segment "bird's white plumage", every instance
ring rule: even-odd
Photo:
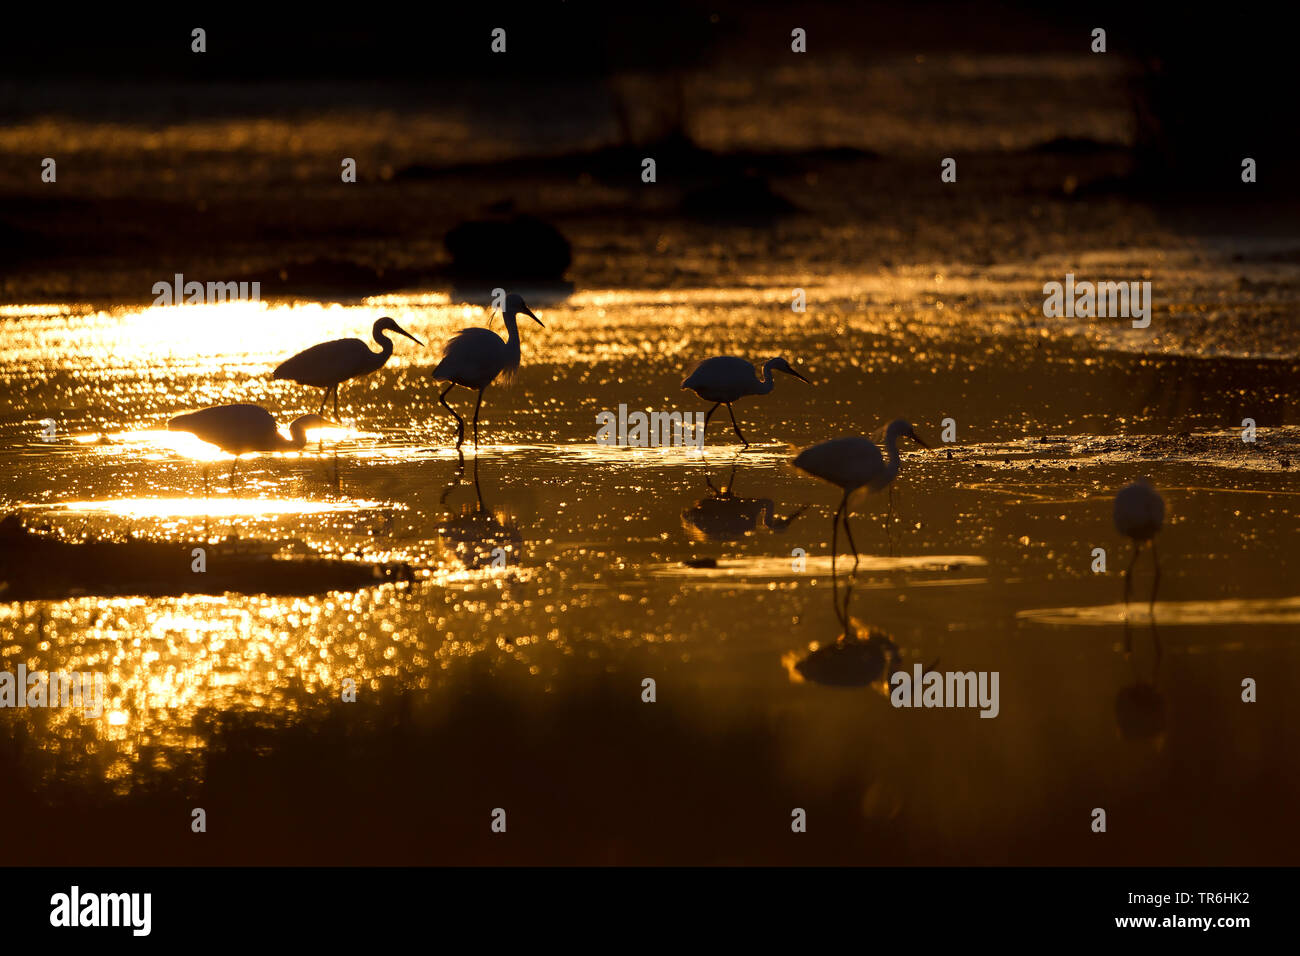
[[[503,317],[508,335],[505,341],[489,329],[479,328],[465,329],[453,337],[444,348],[442,359],[432,372],[433,379],[451,382],[440,394],[439,400],[456,418],[458,425],[457,449],[464,441],[464,420],[447,401],[447,393],[458,385],[479,391],[474,416],[475,445],[478,445],[478,418],[484,390],[500,376],[512,377],[520,365],[521,354],[518,315],[527,315],[542,326],[541,320],[529,310],[520,294],[509,294],[504,302]]]
[[[521,359],[518,335],[512,336],[513,342],[505,341],[489,329],[475,327],[462,330],[445,345],[441,362],[434,369],[432,377],[436,380],[452,381],[459,385],[476,389],[485,388],[501,375],[509,377],[517,371]]]
[[[247,452],[292,450],[304,448],[306,429],[330,424],[318,415],[301,416],[291,424],[292,438],[286,438],[278,430],[274,417],[260,406],[240,403],[212,407],[174,417],[168,423],[168,430],[189,432],[204,441],[214,445],[231,454],[239,455]]]
[[[895,479],[900,466],[898,439],[907,435],[922,444],[908,421],[900,418],[890,423],[885,432],[886,456],[875,443],[864,437],[845,437],[824,442],[806,449],[797,456],[793,463],[798,468],[839,486],[848,492],[867,485],[872,492],[883,490]]]
[[[714,403],[714,407],[706,414],[706,429],[708,418],[719,405],[725,404],[732,419],[733,428],[745,446],[749,444],[741,432],[731,405],[735,400],[748,395],[766,395],[774,389],[773,370],[780,371],[807,382],[806,378],[783,358],[772,358],[765,362],[762,379],[758,377],[754,365],[748,361],[734,356],[715,356],[701,362],[682,383],[682,388],[694,391],[701,398]]]
[[[707,401],[720,402],[730,402],[745,396],[762,393],[764,383],[760,380],[752,363],[736,356],[717,356],[702,361],[682,383],[682,388],[691,390]]]
[[[312,346],[282,362],[273,372],[272,379],[286,379],[325,390],[321,404],[322,411],[329,394],[333,394],[336,413],[338,404],[338,386],[347,380],[374,372],[384,366],[393,353],[394,345],[387,332],[396,332],[423,346],[419,339],[404,330],[391,318],[385,316],[376,321],[372,329],[373,338],[380,346],[380,352],[373,352],[367,344],[358,339],[338,339]]]
[[[802,451],[793,461],[795,467],[849,491],[865,486],[882,475],[886,467],[883,455],[875,443],[865,438],[853,436],[834,439],[810,447]]]
[[[1165,514],[1165,505],[1162,496],[1144,479],[1124,487],[1115,497],[1113,515],[1115,526],[1120,533],[1139,542],[1151,539],[1162,528]]]
[[[384,365],[389,355],[383,352],[375,353],[361,340],[354,338],[344,338],[317,344],[284,361],[273,373],[273,379],[285,379],[309,386],[328,387],[358,376],[371,373]]]

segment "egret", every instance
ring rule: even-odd
[[[746,448],[750,444],[740,431],[732,407],[734,401],[748,395],[766,395],[774,389],[773,370],[780,371],[805,381],[809,381],[783,358],[772,358],[764,366],[764,374],[761,382],[752,363],[735,356],[717,356],[702,361],[682,383],[681,388],[692,390],[701,398],[715,403],[705,416],[704,432],[707,432],[708,421],[719,405],[726,404],[733,423],[733,428]]]
[[[890,423],[885,432],[885,442],[889,457],[887,462],[876,444],[863,437],[847,437],[830,440],[804,449],[793,461],[794,467],[841,487],[844,493],[833,520],[832,547],[832,565],[836,554],[838,525],[843,514],[843,523],[855,556],[855,568],[858,562],[858,555],[849,524],[847,508],[850,495],[859,488],[867,487],[870,492],[878,492],[889,486],[897,475],[900,465],[898,442],[900,437],[910,438],[925,449],[931,447],[917,435],[912,425],[900,417]]]
[[[286,438],[279,432],[274,417],[267,411],[259,406],[241,403],[216,406],[174,417],[168,421],[168,430],[187,432],[234,455],[231,472],[233,478],[239,455],[249,452],[302,450],[307,442],[306,434],[308,430],[334,426],[334,423],[314,413],[298,417],[290,425],[291,438]]]
[[[384,366],[393,353],[394,344],[385,333],[391,331],[402,335],[423,346],[419,339],[404,330],[391,317],[382,317],[373,325],[372,336],[381,348],[378,353],[372,351],[364,341],[355,338],[339,339],[318,344],[302,351],[283,362],[275,370],[272,376],[274,380],[285,379],[301,384],[324,389],[322,400],[318,413],[322,412],[332,392],[334,401],[334,413],[338,416],[338,387],[342,382],[375,372]]]
[[[1113,512],[1114,524],[1118,531],[1134,541],[1134,555],[1125,573],[1125,605],[1129,603],[1132,573],[1144,542],[1150,542],[1154,568],[1154,577],[1150,603],[1153,609],[1160,578],[1160,568],[1154,536],[1162,529],[1165,513],[1165,504],[1161,495],[1143,478],[1121,489],[1115,497]]]
[[[489,329],[476,327],[462,330],[445,345],[442,359],[432,372],[432,379],[450,382],[439,396],[440,403],[450,411],[458,422],[458,449],[464,441],[464,420],[446,400],[447,394],[457,385],[479,391],[473,419],[475,447],[478,445],[478,420],[484,389],[504,374],[508,380],[517,372],[521,360],[520,339],[517,324],[517,314],[524,313],[545,328],[540,319],[529,310],[521,296],[513,293],[506,297],[503,314],[508,336],[505,341]]]

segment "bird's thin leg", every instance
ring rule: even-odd
[[[833,586],[835,582],[837,546],[838,542],[837,536],[839,523],[841,515],[847,500],[847,492],[842,500],[833,517],[832,544],[832,570]]]
[[[894,557],[894,543],[892,534],[894,523],[893,503],[892,496],[892,483],[888,489],[887,533],[887,542],[889,550],[889,557]]]
[[[458,425],[458,440],[456,446],[458,450],[463,442],[464,434],[464,421],[452,406],[447,402],[446,397],[449,392],[456,386],[454,382],[448,385],[441,393],[439,399],[440,403],[456,418]]]
[[[481,405],[483,390],[479,388],[475,409],[473,421],[474,441],[476,450],[478,446],[478,425],[479,413]]]
[[[1137,561],[1138,556],[1140,552],[1140,542],[1135,541],[1133,557],[1125,573],[1124,596],[1124,602],[1126,609],[1130,599],[1132,573]]]
[[[317,414],[319,415],[323,414],[324,410],[329,398],[331,389],[328,387],[324,387],[322,394],[322,399]]]
[[[845,629],[844,634],[846,639],[850,639],[850,620],[849,613],[855,579],[855,575],[850,574],[846,581],[845,595],[842,605],[842,617]]]
[[[234,478],[236,469],[238,462],[238,456],[236,455],[233,460],[229,478],[232,492],[234,487]]]
[[[709,421],[712,415],[722,403],[718,402],[707,412],[704,421],[703,430],[705,438],[707,435],[707,429]],[[703,442],[703,437],[701,440],[701,445]]]
[[[838,598],[838,581],[837,577],[833,572],[832,579],[832,594],[834,611],[843,628],[844,636],[847,637],[848,626]]]
[[[1154,536],[1151,540],[1151,550],[1153,558],[1154,570],[1154,577],[1152,590],[1149,604],[1152,618],[1154,622],[1154,607],[1161,576],[1161,572],[1156,543]]]
[[[746,448],[750,444],[745,438],[741,432],[735,418],[731,403],[726,403],[730,415],[733,423],[733,428]]]
[[[848,494],[846,491],[845,498],[845,508],[843,514],[843,522],[850,545],[854,553],[854,570],[858,569],[859,561],[859,555],[851,531],[849,520],[849,511],[851,510],[847,507],[848,499]]]
[[[338,403],[339,396],[338,395],[339,385],[337,382],[333,387],[333,407],[336,420],[339,418]]]

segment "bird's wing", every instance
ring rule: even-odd
[[[449,341],[444,348],[442,359],[433,372],[433,378],[455,381],[476,387],[487,384],[501,372],[505,364],[506,344],[497,334],[487,329],[474,327],[462,330]]]
[[[753,365],[744,359],[733,356],[715,356],[700,362],[682,384],[683,388],[696,389],[702,387],[745,387],[750,381],[757,385],[757,378]]]
[[[794,466],[811,474],[842,484],[866,483],[883,469],[883,457],[878,447],[867,439],[855,436],[829,440],[803,450],[793,461]]]
[[[238,447],[254,448],[264,444],[278,433],[275,421],[271,414],[261,407],[249,404],[231,404],[213,407],[174,417],[168,423],[168,430],[190,432],[205,441],[223,448]]]
[[[301,384],[319,387],[326,387],[374,370],[377,360],[382,353],[374,353],[361,339],[347,338],[317,344],[289,358],[276,368],[272,377],[276,379],[287,379]]]

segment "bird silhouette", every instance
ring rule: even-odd
[[[837,550],[837,530],[842,517],[845,530],[854,553],[855,567],[858,563],[858,553],[849,524],[847,507],[850,495],[864,486],[872,493],[889,487],[897,475],[900,467],[898,439],[905,436],[925,448],[931,447],[917,435],[913,427],[907,420],[899,418],[889,424],[885,433],[885,442],[889,458],[885,459],[879,447],[869,439],[855,436],[829,440],[803,450],[793,461],[794,467],[838,486],[843,490],[843,496],[834,516],[832,538],[832,563],[833,569]]]
[[[391,317],[382,317],[374,323],[372,334],[381,349],[376,354],[365,342],[356,338],[339,339],[317,344],[298,353],[280,364],[272,374],[274,380],[286,379],[301,384],[324,389],[318,413],[322,412],[331,394],[334,400],[334,414],[338,416],[338,387],[342,382],[372,373],[383,367],[392,355],[394,346],[385,332],[396,332],[423,346],[419,339],[404,330]]]
[[[280,434],[272,414],[259,406],[241,403],[216,406],[176,416],[168,421],[168,431],[187,432],[234,455],[231,472],[233,478],[239,455],[251,452],[267,452],[301,450],[307,443],[306,432],[312,429],[330,427],[335,424],[315,413],[298,417],[290,425],[290,439]]]
[[[515,374],[521,362],[520,339],[517,324],[517,314],[525,314],[544,327],[540,319],[530,311],[519,294],[509,294],[505,300],[503,316],[508,335],[505,341],[489,329],[476,327],[462,330],[446,344],[441,361],[432,372],[433,379],[450,382],[439,396],[439,402],[453,414],[458,424],[457,449],[463,444],[465,421],[446,400],[447,395],[456,385],[477,390],[478,394],[473,419],[475,447],[478,445],[478,421],[484,389],[504,374],[507,380]]]
[[[1124,598],[1125,605],[1129,604],[1132,574],[1143,544],[1149,542],[1154,566],[1154,576],[1150,600],[1150,605],[1153,611],[1161,574],[1155,536],[1162,528],[1165,515],[1165,504],[1161,495],[1143,478],[1123,488],[1115,497],[1113,511],[1114,524],[1118,531],[1135,542],[1133,557],[1125,573]]]
[[[702,361],[682,383],[681,388],[694,391],[701,398],[715,403],[705,416],[704,430],[706,434],[709,420],[719,405],[726,405],[733,423],[733,428],[745,447],[750,444],[740,430],[732,408],[732,402],[749,395],[766,395],[774,389],[773,369],[809,382],[783,358],[772,358],[765,364],[763,378],[759,379],[753,364],[741,358],[732,356],[717,356]]]

